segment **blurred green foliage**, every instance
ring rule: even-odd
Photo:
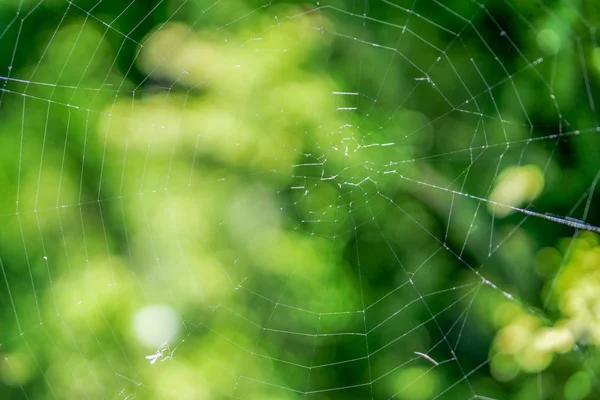
[[[576,217],[593,227],[600,226],[600,209],[595,205],[600,163],[595,96],[600,86],[600,61],[596,38],[600,9],[588,2],[497,2],[437,1],[280,3],[248,1],[66,2],[5,1],[0,6],[0,189],[0,260],[4,281],[0,294],[0,389],[6,398],[79,398],[276,399],[397,398],[401,399],[534,398],[594,399],[598,397],[599,340],[600,248],[598,235],[572,229]]]

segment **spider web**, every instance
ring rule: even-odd
[[[301,3],[173,1],[143,2],[19,1],[2,4],[0,78],[3,152],[1,265],[3,274],[1,346],[3,383],[11,398],[405,398],[505,398],[511,390],[490,376],[492,328],[485,320],[498,304],[512,304],[545,321],[554,319],[553,291],[531,293],[533,255],[521,248],[551,246],[561,237],[577,238],[584,231],[600,233],[595,197],[600,171],[596,90],[599,72],[594,69],[597,12],[569,2],[382,0]],[[166,304],[182,321],[152,347],[129,328],[137,312],[152,304]],[[507,168],[526,168],[535,164],[545,186],[541,194],[516,201],[493,195]],[[575,345],[571,356],[589,375],[597,395],[599,383],[590,355]],[[551,396],[541,369],[530,395],[541,399]],[[537,243],[532,235],[540,234],[549,242]]]

